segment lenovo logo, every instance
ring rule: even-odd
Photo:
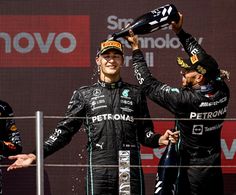
[[[37,15],[35,16],[1,16],[0,26],[1,24],[0,37],[0,67],[88,67],[90,64],[90,20],[89,16],[43,16]]]
[[[33,34],[25,32],[18,33],[12,37],[9,33],[1,32],[0,33],[0,40],[3,40],[3,51],[6,53],[12,53],[12,50],[15,50],[16,52],[23,53],[27,53],[31,52],[35,49],[40,49],[38,50],[42,53],[49,53],[50,48],[53,47],[59,52],[62,53],[69,53],[73,52],[76,48],[77,43],[76,39],[74,35],[68,32],[63,32],[58,34],[54,33],[47,33],[49,34],[45,37],[45,41],[41,33],[37,32],[33,33]],[[62,41],[66,41],[70,44],[64,46]]]

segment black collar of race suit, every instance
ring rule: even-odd
[[[103,81],[99,80],[98,79],[98,83],[101,84],[99,85],[105,88],[112,89],[120,88],[123,84],[122,80],[120,79],[119,81],[112,83],[107,83]]]
[[[214,84],[209,84],[205,85],[199,86],[200,87],[194,90],[201,92],[203,94],[205,95],[203,96],[210,97],[211,97],[215,95],[218,90],[217,87],[214,86]]]
[[[201,92],[204,93],[208,93],[214,91],[214,86],[211,84],[208,84],[206,85],[197,86],[199,87],[195,88],[196,90]]]

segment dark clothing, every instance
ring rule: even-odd
[[[116,83],[108,84],[100,81],[89,87],[83,87],[75,91],[69,104],[65,119],[59,122],[55,131],[44,144],[44,152],[45,156],[49,155],[68,144],[73,136],[80,128],[82,124],[84,125],[88,136],[88,166],[89,164],[87,179],[87,194],[100,194],[113,195],[118,194],[118,184],[119,180],[118,169],[118,154],[119,150],[129,150],[131,158],[131,165],[141,165],[140,152],[140,148],[139,143],[151,147],[158,147],[158,142],[160,135],[153,133],[153,123],[149,120],[135,120],[135,118],[146,118],[150,117],[146,102],[145,96],[141,94],[138,87],[120,81]],[[139,195],[144,194],[144,186],[143,175],[141,167],[136,168],[131,168],[131,194]],[[101,167],[92,165],[114,165],[114,167]],[[79,118],[68,118],[70,117],[81,117]]]
[[[223,124],[223,119],[226,117],[227,107],[229,99],[229,90],[224,81],[220,80],[201,87],[197,89],[187,87],[181,88],[175,88],[171,87],[166,84],[159,81],[153,77],[148,69],[143,56],[140,50],[135,50],[133,53],[133,63],[136,77],[142,89],[149,98],[175,115],[176,119],[176,129],[180,130],[179,150],[180,154],[180,161],[181,165],[203,165],[207,166],[216,165],[221,165],[220,160],[221,146],[220,137]],[[222,192],[223,187],[221,169],[209,168],[207,172],[203,172],[199,169],[190,167],[188,169],[191,192],[184,193],[182,189],[186,192],[186,185],[179,185],[180,195],[187,194],[197,194],[201,195],[206,194],[205,191],[208,187],[214,185],[217,192]],[[186,51],[190,55],[192,55],[200,52],[204,53],[205,52],[193,37],[182,30],[178,36]],[[194,193],[193,190],[197,186],[203,189],[203,192],[199,189],[198,193]],[[214,172],[215,170],[220,177],[213,177],[210,172]],[[211,161],[207,160],[207,158],[215,158]],[[215,186],[215,181],[219,185]],[[193,119],[191,120],[182,120],[184,119]],[[196,181],[193,177],[197,177]],[[205,186],[206,183],[210,185]]]
[[[0,100],[0,159],[3,158],[7,157],[11,155],[15,155],[19,153],[21,153],[22,149],[20,136],[19,131],[18,131],[14,120],[12,119],[1,119],[1,117],[13,117],[13,113],[12,109],[9,104],[5,102]],[[2,176],[0,172],[0,195],[2,192]],[[0,171],[1,173],[1,169]]]
[[[213,153],[213,154],[206,156],[208,157],[187,158],[182,155],[183,156],[181,165],[184,166],[194,166],[190,168],[185,167],[181,169],[181,172],[179,180],[179,190],[178,194],[185,195],[206,195],[213,194],[220,195],[224,194],[223,183],[223,179],[222,174],[221,167],[219,167],[221,159],[220,153]],[[216,166],[213,168],[209,166],[211,166]],[[191,183],[191,187],[190,189],[190,185]],[[198,167],[195,166],[197,165]]]

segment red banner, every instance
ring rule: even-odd
[[[74,15],[53,16],[49,15],[19,16],[6,15],[1,17],[0,24],[1,28],[0,33],[0,53],[1,57],[0,62],[0,67],[90,67],[90,16],[72,16]]]
[[[236,135],[235,131],[236,123],[236,122],[230,121],[225,121],[223,126],[222,133],[221,141],[222,155],[221,157],[222,161],[222,165],[223,173],[236,173]],[[165,147],[157,148],[158,149],[153,149],[145,147],[141,147],[142,157],[142,164],[145,166],[157,166],[159,162],[159,160],[161,156],[164,151]],[[166,129],[171,128],[173,127],[174,123],[172,122],[156,122],[155,125],[156,129],[160,130],[162,134]],[[144,172],[147,173],[156,173],[157,169],[156,167],[144,167]]]

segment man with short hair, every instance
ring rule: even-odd
[[[66,113],[66,118],[59,122],[53,134],[44,142],[44,155],[45,157],[55,152],[69,143],[73,135],[78,131],[82,124],[84,125],[88,136],[88,162],[87,189],[86,194],[89,195],[119,195],[119,174],[118,167],[119,157],[118,155],[120,150],[126,150],[130,151],[130,163],[132,166],[130,172],[130,186],[132,195],[141,195],[145,194],[143,175],[141,164],[140,149],[140,143],[145,146],[155,148],[160,145],[167,144],[169,139],[175,143],[179,135],[167,130],[163,136],[154,133],[153,128],[153,123],[149,120],[136,120],[136,118],[149,118],[149,113],[145,97],[140,91],[139,87],[127,83],[122,80],[120,74],[121,67],[124,63],[123,48],[122,44],[118,41],[102,41],[96,58],[99,74],[99,78],[97,82],[91,86],[82,87],[74,92]],[[15,156],[9,158],[17,160],[7,169],[9,170],[29,166],[36,158],[35,154],[24,154]]]
[[[180,20],[177,24],[173,22],[172,29],[177,35],[185,50],[190,57],[187,59],[177,58],[177,63],[182,69],[182,88],[173,88],[153,77],[148,68],[143,55],[139,48],[138,37],[131,31],[127,39],[131,46],[133,51],[133,64],[136,77],[143,91],[149,98],[175,115],[177,119],[175,126],[180,132],[179,146],[180,162],[180,170],[177,185],[177,195],[223,195],[223,182],[221,166],[221,131],[223,124],[223,119],[226,117],[227,107],[229,100],[229,89],[224,81],[229,75],[227,71],[220,70],[217,63],[214,58],[209,55],[205,51],[197,42],[192,35],[185,32],[182,28],[183,18],[180,13]]]

